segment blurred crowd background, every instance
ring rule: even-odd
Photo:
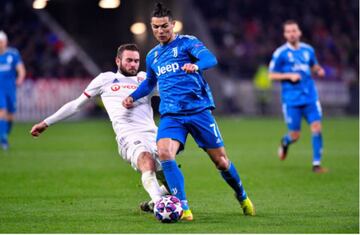
[[[9,44],[19,50],[27,70],[27,78],[35,79],[44,77],[49,78],[58,78],[89,77],[90,75],[75,57],[74,59],[65,62],[62,56],[62,51],[64,48],[64,41],[61,40],[56,33],[51,30],[46,24],[42,22],[31,7],[25,1],[5,0],[0,0],[0,29],[4,30],[7,34],[9,39]]]
[[[277,0],[264,1],[256,0],[236,0],[218,1],[196,0],[175,1],[169,0],[163,2],[173,9],[175,18],[183,21],[184,25],[180,33],[194,34],[206,43],[219,59],[219,67],[210,78],[214,77],[218,80],[225,79],[222,85],[220,81],[210,82],[219,103],[229,107],[219,110],[247,114],[246,108],[238,107],[235,96],[245,88],[234,89],[230,87],[253,85],[255,94],[260,85],[271,95],[279,91],[270,84],[252,82],[261,74],[266,78],[266,68],[275,49],[284,43],[282,32],[282,24],[287,18],[299,21],[303,34],[303,41],[314,46],[319,61],[326,71],[326,77],[322,82],[341,84],[346,90],[346,96],[342,114],[358,114],[359,72],[359,2],[355,0],[316,1],[312,0],[293,1]],[[148,26],[150,13],[155,1],[137,0],[131,1],[123,0],[117,9],[101,9],[96,1],[76,0],[78,1],[50,0],[44,9],[33,9],[33,0],[0,0],[0,29],[7,33],[10,46],[17,48],[20,52],[27,70],[27,79],[34,82],[39,79],[52,80],[63,80],[82,79],[86,81],[96,76],[98,72],[105,70],[114,70],[114,59],[117,45],[127,42],[137,42],[142,50],[142,62],[149,49],[155,45],[149,26],[143,35],[135,35],[129,30],[132,23],[139,21]],[[335,101],[338,92],[335,88],[333,96]],[[265,95],[264,102],[273,100]],[[259,114],[259,112],[250,112],[250,114]],[[195,27],[196,23],[201,26]]]
[[[221,49],[217,55],[221,63],[221,69],[239,78],[251,78],[255,72],[259,64],[268,63],[274,50],[283,42],[282,25],[285,19],[296,19],[299,23],[303,33],[303,40],[311,44],[316,50],[318,59],[325,68],[327,73],[326,79],[339,80],[343,79],[343,73],[358,73],[358,29],[358,1],[314,1],[310,0],[300,1],[285,1],[279,0],[263,1],[241,0],[215,1],[196,0],[196,4],[206,19],[217,47]]]

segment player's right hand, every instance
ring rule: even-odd
[[[34,125],[31,130],[30,133],[32,136],[37,137],[48,128],[48,125],[43,121],[39,123]]]
[[[294,73],[289,76],[291,77],[289,77],[292,82],[296,82],[300,80],[301,78],[300,74]]]
[[[134,102],[132,97],[130,96],[127,97],[123,100],[122,105],[127,109],[129,109],[133,107],[134,106]]]

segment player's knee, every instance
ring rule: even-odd
[[[8,121],[13,121],[14,119],[14,114],[7,113],[6,118]]]
[[[294,131],[296,132],[290,132],[290,136],[293,141],[297,141],[300,137],[300,132],[298,131]]]
[[[137,162],[138,168],[141,172],[150,171],[155,171],[155,164],[154,160],[151,155],[151,154],[147,152],[142,152],[138,158]]]
[[[220,155],[218,156],[214,158],[213,157],[213,161],[217,169],[223,171],[228,169],[229,167],[229,161],[227,157],[225,156],[227,155]]]
[[[159,159],[160,158],[162,160],[166,160],[173,159],[174,157],[171,150],[169,149],[171,148],[162,147],[160,148],[158,148]]]
[[[320,122],[315,122],[311,124],[311,132],[314,133],[320,133],[322,131],[322,127]]]
[[[0,119],[6,119],[7,117],[7,113],[5,109],[0,109]]]

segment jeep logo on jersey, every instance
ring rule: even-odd
[[[116,84],[115,84],[111,86],[111,90],[114,91],[118,91],[120,89],[120,85]]]
[[[168,64],[164,66],[158,66],[157,69],[156,75],[159,76],[164,74],[168,72],[172,72],[175,73],[178,69],[179,71],[180,67],[178,63],[171,63],[173,64]]]

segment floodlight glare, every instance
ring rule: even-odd
[[[145,33],[146,29],[146,25],[144,23],[140,22],[137,22],[133,24],[130,28],[131,32],[136,35],[139,35]]]
[[[99,3],[99,7],[106,9],[111,9],[116,8],[120,6],[120,0],[100,0]]]
[[[180,21],[176,20],[175,23],[174,32],[177,33],[181,31],[183,27],[183,23]]]

